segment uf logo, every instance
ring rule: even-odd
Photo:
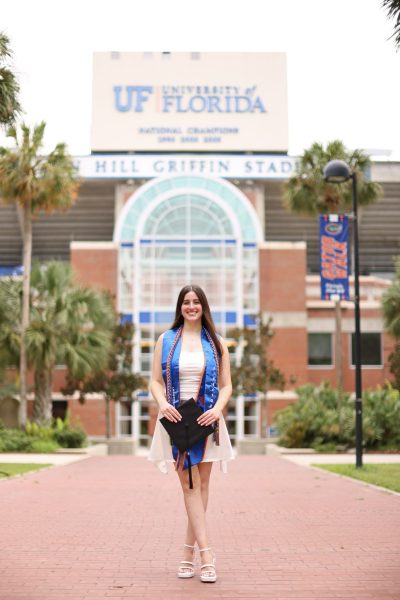
[[[143,104],[148,101],[149,97],[153,92],[153,86],[114,86],[114,100],[116,109],[121,112],[127,112],[132,110],[133,99],[134,101],[133,111],[137,112],[143,112]],[[124,98],[122,99],[123,94],[124,94]]]

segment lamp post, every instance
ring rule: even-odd
[[[356,468],[362,467],[362,389],[361,366],[361,340],[360,317],[359,269],[359,252],[358,229],[357,204],[357,181],[356,174],[352,171],[345,161],[339,160],[333,160],[328,162],[324,169],[324,180],[331,183],[342,183],[351,179],[352,181],[352,209],[353,231],[354,265],[354,304],[355,326],[355,423],[356,448]]]

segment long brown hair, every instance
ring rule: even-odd
[[[202,288],[196,285],[185,285],[179,293],[176,306],[176,310],[174,320],[171,329],[174,329],[184,324],[184,319],[181,312],[181,308],[186,294],[191,291],[196,294],[202,307],[202,324],[208,331],[215,345],[220,356],[222,356],[222,346],[219,340],[207,298]]]

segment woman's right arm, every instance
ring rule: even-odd
[[[153,397],[159,405],[160,412],[170,421],[175,422],[181,419],[180,413],[167,401],[164,382],[162,375],[162,366],[161,362],[162,358],[162,341],[163,335],[161,335],[158,340],[155,347],[150,385],[150,390]]]

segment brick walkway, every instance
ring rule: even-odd
[[[179,580],[175,575],[184,529],[183,506],[175,473],[163,476],[145,459],[126,456],[97,457],[0,482],[0,600],[87,600],[148,598],[157,600],[233,598],[282,600],[329,599],[344,598],[356,600],[400,600],[400,497],[332,475],[300,466],[279,457],[242,456],[230,464],[227,477],[216,469],[212,476],[212,492],[209,514],[212,543],[217,555],[218,581],[214,584],[202,584],[199,579]]]

